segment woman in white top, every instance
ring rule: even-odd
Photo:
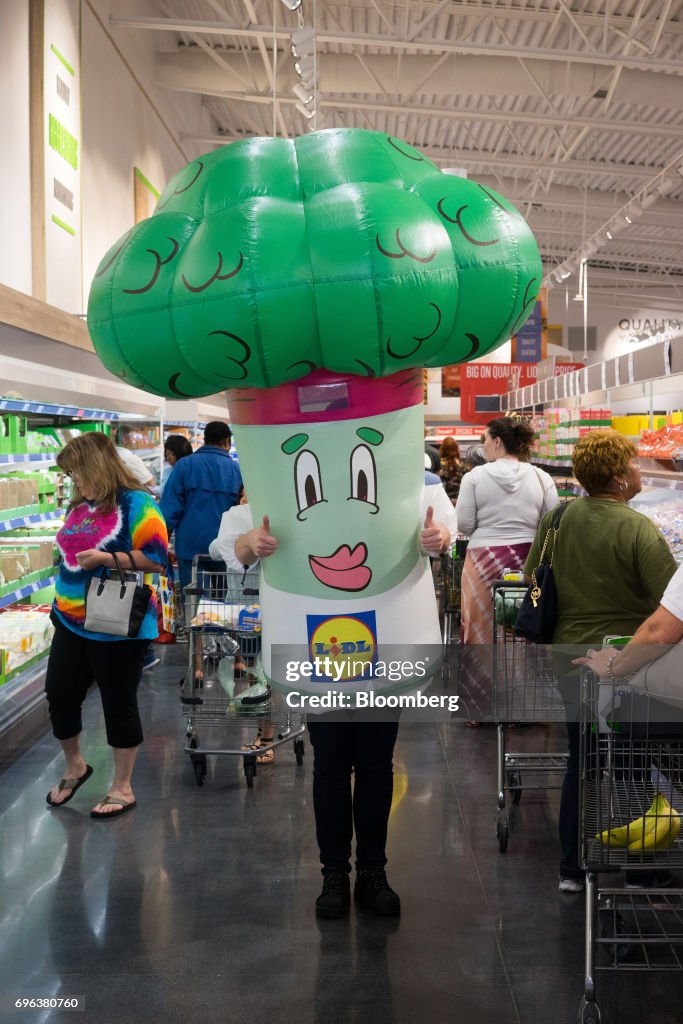
[[[462,580],[462,653],[460,668],[460,692],[472,718],[469,724],[473,727],[490,714],[492,667],[491,647],[493,636],[492,607],[492,583],[500,578],[504,569],[522,570],[541,517],[560,503],[555,484],[548,474],[530,465],[529,459],[535,433],[527,421],[501,417],[488,423],[483,448],[488,463],[473,469],[463,477],[456,509],[458,530],[469,538]]]

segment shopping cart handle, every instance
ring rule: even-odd
[[[180,700],[182,705],[199,705],[203,704],[203,699],[199,697],[186,697],[181,695]]]
[[[241,592],[246,596],[259,596],[259,589],[250,588],[246,588]]]

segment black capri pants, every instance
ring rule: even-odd
[[[150,641],[135,639],[104,641],[84,638],[55,621],[55,631],[48,660],[45,687],[54,736],[59,740],[71,739],[82,731],[81,709],[88,690],[95,680],[99,686],[105,720],[107,740],[110,746],[117,748],[131,748],[142,744],[143,736],[137,701],[137,690],[141,676],[144,656]]]

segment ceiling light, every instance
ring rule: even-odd
[[[311,55],[307,55],[300,58],[295,64],[295,69],[298,74],[303,77],[315,71],[315,57]]]
[[[609,229],[607,230],[606,231],[606,238],[611,241],[613,239],[613,235],[611,231]]]
[[[629,204],[629,212],[632,218],[636,218],[642,215],[643,211],[643,208],[638,201],[634,200]]]
[[[624,214],[624,219],[627,225],[631,225],[632,224],[632,220],[630,216],[628,214]]]
[[[307,119],[309,120],[314,117],[316,112],[315,109],[311,110],[306,107],[303,103],[297,102],[295,106],[298,111]]]
[[[308,104],[314,99],[314,92],[306,87],[301,83],[297,83],[292,90],[299,100],[304,104]]]
[[[305,55],[314,53],[316,44],[314,28],[305,25],[304,27],[291,33],[291,47],[294,57],[301,57]]]
[[[299,9],[302,3],[302,0],[281,0],[285,7],[291,11],[295,11]]]
[[[657,183],[655,187],[657,192],[662,196],[666,195],[672,187],[674,183],[671,178],[666,178],[661,181]]]

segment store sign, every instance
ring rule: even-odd
[[[531,314],[525,323],[520,329],[515,337],[513,354],[516,362],[521,363],[537,363],[544,357],[541,302],[537,301]]]
[[[618,325],[622,341],[631,344],[640,344],[671,340],[683,333],[683,320],[679,318],[665,318],[653,316],[636,316],[634,317],[624,317],[619,320]]]
[[[46,215],[45,232],[46,297],[48,303],[72,313],[79,313],[83,310],[81,221],[80,68],[79,64],[80,0],[51,0],[45,4],[44,58],[45,206]]]
[[[515,363],[494,363],[474,362],[462,364],[460,417],[463,422],[478,424],[486,424],[492,419],[501,414],[499,396],[508,391],[508,381],[513,380],[515,390],[535,384],[537,376],[537,364]],[[562,376],[583,367],[582,363],[556,364],[554,376]]]
[[[466,426],[460,425],[458,426],[441,426],[433,428],[428,428],[429,437],[439,441],[439,442],[448,437],[459,439],[469,439],[473,438],[478,439],[481,433],[479,426]]]
[[[441,391],[442,397],[449,397],[456,398],[460,396],[461,374],[461,363],[454,365],[446,366],[441,369]]]
[[[513,362],[522,363],[536,363],[546,358],[548,338],[547,315],[547,288],[540,288],[533,310],[528,318],[513,338],[511,356]]]

